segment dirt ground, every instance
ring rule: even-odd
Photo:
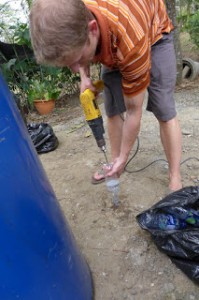
[[[150,207],[164,196],[166,191],[168,182],[167,175],[167,165],[165,161],[157,161],[165,158],[161,145],[157,121],[151,113],[145,111],[144,104],[141,130],[139,136],[139,149],[137,154],[128,166],[128,171],[123,174],[120,179],[120,205],[116,210],[112,204],[112,195],[108,192],[104,183],[97,185],[91,185],[91,176],[104,160],[103,154],[99,151],[93,138],[84,120],[82,110],[78,104],[78,97],[72,97],[64,106],[60,104],[51,115],[42,117],[34,113],[28,116],[28,120],[38,122],[44,121],[50,124],[59,140],[59,147],[54,151],[39,156],[59,202],[63,210],[81,250],[87,260],[91,270],[95,289],[95,300],[142,300],[146,295],[149,300],[189,300],[199,299],[199,288],[179,270],[172,263],[168,257],[157,249],[148,233],[143,231],[137,223],[135,218],[138,213]],[[184,82],[181,87],[176,89],[175,96],[180,123],[182,128],[183,138],[182,176],[184,186],[199,185],[199,78],[193,82]],[[105,134],[108,150],[108,157],[110,157],[108,136]],[[106,121],[102,105],[100,105],[103,114],[105,129]],[[132,150],[131,157],[138,146],[137,142]]]

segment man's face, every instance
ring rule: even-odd
[[[80,67],[87,67],[93,59],[95,55],[97,45],[97,41],[95,37],[91,34],[89,34],[88,39],[86,43],[83,47],[76,51],[73,51],[73,53],[65,59],[64,60],[62,66],[66,66],[71,69],[73,73],[79,72]]]

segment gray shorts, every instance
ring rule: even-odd
[[[175,101],[173,95],[174,90],[176,82],[176,63],[175,52],[173,42],[173,34],[164,34],[162,39],[152,46],[152,62],[150,74],[150,84],[148,88],[148,101],[146,109],[154,114],[156,118],[162,121],[167,121],[175,117],[176,115]],[[104,65],[102,68],[102,78],[105,84],[104,95],[105,93],[105,106],[106,114],[110,117],[122,113],[126,110],[123,98],[121,80],[121,75],[118,69],[111,70],[106,67]]]

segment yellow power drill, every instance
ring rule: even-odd
[[[95,138],[98,146],[102,151],[104,154],[106,161],[107,164],[108,162],[106,154],[106,145],[105,141],[104,136],[103,136],[105,132],[104,129],[102,116],[96,99],[96,94],[92,91],[90,89],[86,89],[83,93],[80,94],[80,100],[85,116],[87,122],[92,131],[93,135]],[[100,80],[93,82],[94,87],[95,86],[97,93],[101,92],[104,88],[104,84],[102,80]]]

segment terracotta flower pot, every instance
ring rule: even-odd
[[[34,100],[34,105],[39,114],[42,115],[49,114],[55,107],[55,100],[53,99],[49,99],[51,100]]]

